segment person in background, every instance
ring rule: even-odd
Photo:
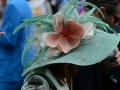
[[[36,16],[44,14],[52,14],[52,9],[50,4],[51,3],[46,0],[28,0],[28,2],[32,11],[33,15]]]
[[[52,9],[54,15],[65,3],[67,3],[68,0],[48,0],[50,2]]]
[[[31,10],[26,0],[1,0],[2,5],[4,9],[3,18],[2,16],[2,21],[1,32],[3,32],[7,33],[0,37],[0,89],[3,90],[20,90],[21,87],[23,83],[23,79],[24,79],[21,75],[23,69],[21,63],[21,56],[24,46],[25,42],[24,44],[25,37],[24,28],[23,28],[15,35],[13,35],[13,31],[19,24],[23,22],[24,19],[31,18],[32,16]],[[28,54],[28,57],[30,57],[30,54]]]
[[[101,71],[102,73],[102,77],[104,88],[104,90],[120,90],[120,66],[117,66],[117,67],[110,69],[110,70],[117,82],[115,83],[106,75]],[[114,30],[118,33],[120,33],[120,23],[119,21],[118,26],[113,26]],[[118,45],[118,49],[120,50],[120,42]]]
[[[110,64],[110,62],[108,58],[99,63],[93,65],[85,66],[78,66],[78,73],[76,77],[75,76],[74,81],[73,90],[120,90],[120,87],[115,87],[118,83],[119,85],[119,81],[117,81],[117,78],[119,78],[118,74],[117,77],[116,77],[113,72],[112,74],[112,68],[115,73],[114,69],[119,67],[120,63],[120,58],[119,56],[120,52],[118,50],[118,48],[116,48],[116,52],[118,52],[118,53],[115,54],[115,56],[114,60],[116,60],[114,64]],[[94,13],[94,17],[95,16],[99,18],[103,21],[108,24],[112,27],[113,26],[117,26],[120,18],[120,0],[113,0],[115,1],[111,0],[85,0],[96,5],[102,12],[105,18],[105,20],[103,17],[99,12],[97,9]],[[109,77],[109,81],[106,82],[105,80],[108,79]],[[86,7],[89,9],[91,9],[91,7]],[[111,82],[113,84],[108,84]],[[118,73],[120,73],[119,71]],[[103,77],[104,75],[104,79]]]

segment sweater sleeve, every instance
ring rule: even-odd
[[[15,46],[19,35],[19,32],[17,32],[14,36],[13,33],[14,29],[22,22],[22,17],[18,10],[17,9],[13,4],[8,4],[5,9],[2,20],[2,27],[0,31],[6,32],[5,33],[5,35],[1,36],[0,39],[0,46],[8,47],[12,47]]]

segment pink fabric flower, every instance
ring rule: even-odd
[[[78,46],[80,42],[80,38],[84,35],[84,29],[82,25],[78,23],[73,20],[71,20],[69,19],[64,22],[64,26],[63,27],[62,20],[62,16],[58,15],[54,17],[52,25],[55,31],[59,33],[57,34],[48,34],[47,39],[46,37],[46,42],[48,46],[53,47],[57,47],[57,48],[65,53],[69,52],[70,50]]]

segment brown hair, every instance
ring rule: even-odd
[[[70,89],[71,83],[71,79],[74,75],[75,77],[77,73],[77,66],[72,64],[63,63],[59,63],[57,64],[53,64],[46,66],[52,73],[53,75],[61,86],[63,86],[64,83],[67,83]],[[66,77],[66,82],[65,80]]]
[[[117,10],[118,5],[120,4],[120,0],[86,0],[86,1],[91,3],[97,6],[98,7],[105,7],[106,8],[113,13],[115,13]],[[91,9],[92,7],[91,6],[87,6],[87,8]]]

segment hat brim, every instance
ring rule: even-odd
[[[30,70],[38,67],[42,67],[50,64],[59,63],[71,63],[73,64],[85,66],[86,65],[91,65],[99,62],[103,60],[111,54],[117,46],[120,40],[120,34],[118,34],[118,36],[114,34],[111,34],[98,30],[95,34],[93,38],[86,40],[81,40],[80,45],[76,48],[72,50],[68,53],[67,54],[63,53],[62,53],[55,59],[51,59],[45,60],[41,62],[41,60],[35,64],[31,65],[30,66],[31,67],[27,68],[28,66],[26,66],[23,72],[23,75]]]

